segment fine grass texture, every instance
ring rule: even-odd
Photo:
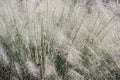
[[[120,80],[120,60],[119,62],[120,54],[120,38],[119,34],[120,30],[119,25],[119,16],[120,0],[0,0],[0,80]]]

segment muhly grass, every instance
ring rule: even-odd
[[[118,61],[120,57],[119,50],[119,19],[119,1],[116,2],[111,0],[100,1],[96,0],[91,1],[89,0],[0,0],[0,40],[0,80],[120,80],[120,62]],[[110,12],[110,14],[107,13]]]

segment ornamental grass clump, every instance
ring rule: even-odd
[[[0,58],[0,80],[119,80],[120,74],[120,62],[118,61],[119,57],[119,22],[118,15],[113,11],[110,10],[115,7],[114,2],[110,0],[105,3],[101,1],[93,0],[94,1],[86,0],[11,0],[0,0]],[[109,11],[111,14],[107,15]],[[106,4],[106,7],[102,4]]]

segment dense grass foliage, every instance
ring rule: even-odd
[[[120,63],[119,59],[120,53],[119,44],[120,40],[119,35],[119,1],[117,0],[77,0],[0,0],[0,80],[120,80]]]

